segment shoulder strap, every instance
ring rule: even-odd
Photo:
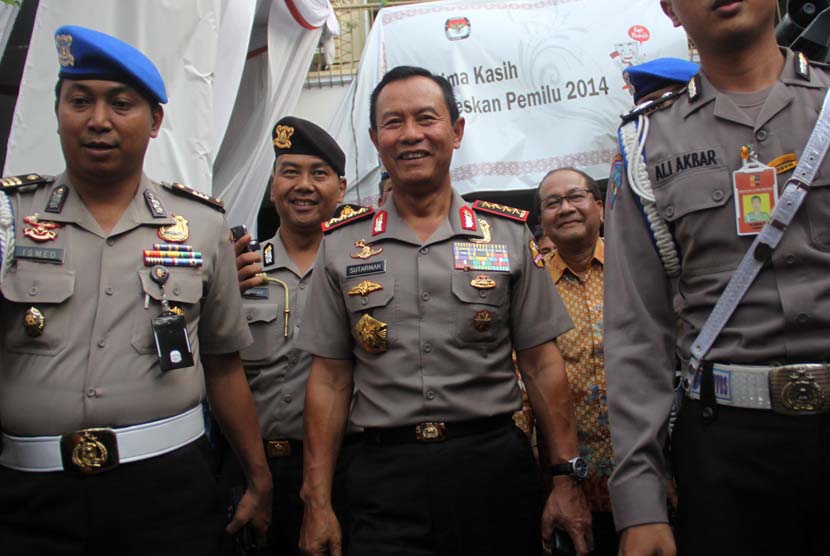
[[[50,176],[44,176],[31,173],[14,176],[0,178],[0,191],[11,192],[25,187],[34,186],[42,186],[53,182],[54,178]]]
[[[166,182],[161,182],[161,185],[168,190],[179,195],[191,198],[209,206],[223,213],[225,212],[223,200],[213,197],[177,182],[170,183]]]
[[[527,222],[529,215],[529,211],[487,201],[476,200],[472,206],[474,210],[486,212],[521,222]]]
[[[366,207],[354,204],[344,204],[336,210],[334,216],[326,222],[321,223],[321,228],[325,234],[335,229],[350,223],[360,220],[369,216],[375,212],[372,207]]]
[[[690,371],[697,372],[703,360],[764,265],[769,259],[804,200],[813,181],[830,146],[830,89],[825,95],[820,114],[796,168],[786,186],[769,219],[758,234],[742,259],[694,342],[691,349]]]

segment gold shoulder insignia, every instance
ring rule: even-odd
[[[473,203],[473,207],[475,210],[487,212],[522,222],[526,222],[529,216],[529,211],[486,201],[477,200]]]
[[[166,189],[180,195],[192,198],[217,210],[223,213],[225,212],[223,200],[213,197],[194,189],[177,182],[170,183],[166,182],[161,182],[161,185]]]
[[[50,176],[41,176],[40,174],[26,174],[0,178],[0,190],[7,192],[12,191],[29,186],[40,186],[52,183],[55,179]]]
[[[624,124],[637,119],[640,115],[647,116],[655,112],[671,106],[677,98],[684,94],[688,91],[690,101],[696,99],[700,92],[692,93],[692,88],[700,87],[697,84],[693,85],[698,77],[695,77],[688,85],[677,90],[665,93],[660,97],[642,103],[620,116]]]
[[[326,222],[321,223],[322,230],[325,234],[334,229],[355,221],[360,220],[373,214],[375,210],[371,207],[365,207],[353,204],[344,204],[335,211],[335,215]]]

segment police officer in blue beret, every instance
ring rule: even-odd
[[[221,202],[181,184],[152,181],[142,171],[148,144],[160,132],[167,95],[161,75],[146,55],[114,37],[82,27],[63,26],[55,34],[60,64],[55,107],[66,170],[54,178],[30,174],[0,179],[0,238],[4,246],[0,290],[0,424],[3,433],[0,457],[0,537],[5,554],[216,554],[225,528],[232,533],[248,522],[263,539],[270,520],[271,480],[258,431],[256,413],[238,353],[252,341],[242,316],[233,253]],[[249,485],[230,524],[214,475],[201,406],[205,396],[241,461]]]
[[[657,98],[666,92],[682,88],[693,77],[699,72],[700,66],[696,63],[683,59],[666,57],[653,60],[626,68],[623,72],[623,76],[634,99],[635,104],[640,104],[652,99]]]

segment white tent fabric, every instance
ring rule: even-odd
[[[18,7],[8,4],[0,3],[0,58],[4,54],[7,43],[20,9]]]
[[[269,133],[274,121],[294,109],[323,25],[331,10],[329,0],[144,0],[140,2],[102,2],[98,0],[40,0],[9,141],[4,175],[34,172],[45,174],[60,172],[64,165],[56,132],[53,91],[58,68],[53,36],[55,29],[64,24],[82,25],[110,33],[136,46],[153,60],[164,78],[170,102],[165,107],[165,117],[160,136],[151,142],[144,171],[154,179],[176,180],[225,199],[231,222],[253,225],[273,158]],[[255,56],[256,50],[267,45],[268,56]],[[254,21],[259,12],[265,13],[261,21]]]
[[[383,8],[378,14],[363,52],[358,75],[328,129],[347,153],[348,199],[370,205],[377,195],[377,155],[368,135],[370,93],[385,72],[398,65],[422,66],[451,80],[467,124],[461,149],[454,156],[452,169],[453,185],[461,192],[533,188],[550,168],[576,165],[597,178],[607,177],[614,151],[618,116],[633,104],[620,70],[629,65],[664,56],[688,58],[687,38],[682,31],[673,28],[655,0],[541,0],[532,2],[445,0],[436,2]]]

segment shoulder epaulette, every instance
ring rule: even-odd
[[[332,218],[325,222],[321,223],[321,227],[324,233],[345,225],[349,223],[357,221],[372,215],[375,210],[371,207],[366,207],[354,204],[344,204],[338,208]]]
[[[24,174],[22,175],[0,178],[0,190],[7,192],[30,186],[40,186],[52,183],[55,179],[50,176],[42,176],[38,174]]]
[[[177,182],[170,183],[166,182],[161,183],[164,188],[180,195],[192,198],[217,210],[223,213],[225,212],[223,200],[213,197],[194,189]]]
[[[810,80],[810,63],[807,57],[801,52],[796,52],[793,60],[795,73],[801,78],[808,81]]]
[[[646,116],[652,113],[670,106],[674,101],[688,90],[689,86],[687,86],[675,91],[668,92],[657,98],[638,105],[628,112],[621,115],[622,122],[625,123],[635,120],[642,115]]]
[[[473,209],[494,214],[522,222],[526,222],[529,216],[529,211],[495,203],[486,201],[477,200],[473,204]]]

